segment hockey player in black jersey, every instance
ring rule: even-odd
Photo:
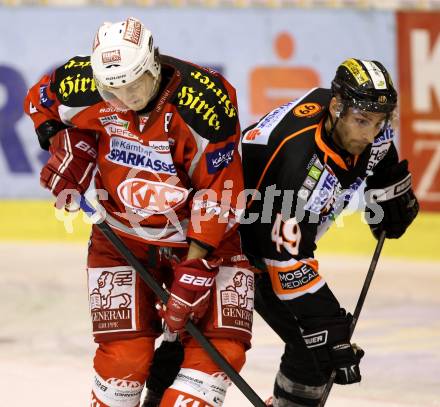
[[[400,238],[417,214],[418,204],[411,187],[411,178],[406,160],[399,162],[397,151],[394,145],[391,124],[397,103],[397,96],[390,75],[380,62],[348,59],[339,66],[330,89],[314,88],[301,98],[275,109],[245,131],[243,137],[243,163],[246,188],[253,189],[241,233],[245,250],[264,271],[257,281],[256,309],[285,342],[285,349],[275,382],[272,403],[274,407],[317,406],[332,370],[336,370],[336,384],[351,384],[361,381],[359,364],[364,352],[350,343],[349,334],[351,315],[345,312],[320,274],[314,254],[316,243],[364,182],[368,205],[366,216],[375,238],[385,229],[387,238]]]
[[[397,95],[388,72],[379,62],[350,59],[339,65],[330,89],[313,89],[301,98],[273,110],[244,132],[242,147],[245,187],[254,191],[249,200],[247,212],[240,226],[242,239],[246,252],[263,272],[257,280],[255,304],[257,310],[286,344],[285,350],[275,382],[272,402],[274,407],[317,406],[332,370],[337,369],[336,383],[349,384],[361,381],[359,363],[364,351],[352,347],[349,340],[350,315],[345,312],[319,273],[314,253],[317,242],[365,181],[369,207],[365,211],[375,238],[385,229],[387,238],[399,238],[417,215],[418,204],[411,188],[411,179],[407,161],[399,161],[393,138],[394,134],[391,125],[397,102]],[[157,406],[152,397],[157,393],[157,400],[174,377],[171,366],[177,357],[168,362],[158,354],[153,365],[151,378],[148,384],[150,397],[145,402],[144,407]],[[180,351],[178,344],[174,342],[172,352],[178,356]]]

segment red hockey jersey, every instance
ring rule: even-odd
[[[233,228],[239,215],[237,198],[243,189],[243,178],[239,150],[240,130],[235,89],[217,72],[167,56],[161,56],[162,80],[159,94],[148,107],[148,114],[143,116],[131,110],[117,111],[102,100],[96,88],[89,57],[79,56],[71,59],[35,84],[30,90],[25,100],[24,110],[32,118],[42,147],[48,149],[48,139],[65,126],[71,126],[96,134],[98,138],[98,154],[95,181],[99,202],[106,211],[107,221],[118,233],[155,244],[184,247],[187,238],[194,239],[213,248],[217,247],[227,231]]]

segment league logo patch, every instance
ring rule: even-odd
[[[136,273],[129,267],[124,266],[122,267],[100,268],[88,268],[89,284],[90,308],[92,319],[94,333],[99,333],[119,331],[129,331],[136,330],[136,318],[134,318],[135,311],[134,307],[135,301],[135,289]]]
[[[228,143],[225,147],[218,149],[213,152],[206,154],[207,166],[209,174],[213,174],[222,169],[227,167],[233,159],[235,143]]]
[[[217,291],[218,323],[220,327],[236,329],[251,333],[253,319],[254,297],[254,274],[247,270],[234,267],[221,267],[219,275],[216,279]]]

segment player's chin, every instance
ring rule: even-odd
[[[361,144],[355,143],[357,144],[353,144],[347,149],[350,154],[355,155],[359,155],[363,153],[366,148],[367,148],[368,144]]]
[[[130,110],[139,111],[145,108],[147,104],[147,102],[142,100],[138,100],[132,103],[127,103],[127,106]]]

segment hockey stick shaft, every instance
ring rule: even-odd
[[[364,304],[372,279],[380,256],[385,239],[385,231],[382,231],[379,237],[364,283],[353,314],[353,319],[350,328],[350,340],[352,336]],[[334,369],[325,388],[318,407],[324,407],[328,397],[333,385],[336,374]]]
[[[190,319],[185,326],[186,331],[200,344],[213,360],[231,380],[243,394],[254,406],[265,407],[264,402],[241,376],[226,360],[211,343],[200,331]],[[100,222],[94,223],[116,249],[121,254],[140,276],[154,293],[163,303],[167,302],[169,295],[157,282],[144,266],[131,252],[125,244],[102,218]],[[83,196],[80,203],[81,209],[90,217],[96,214],[96,209],[91,206]]]

